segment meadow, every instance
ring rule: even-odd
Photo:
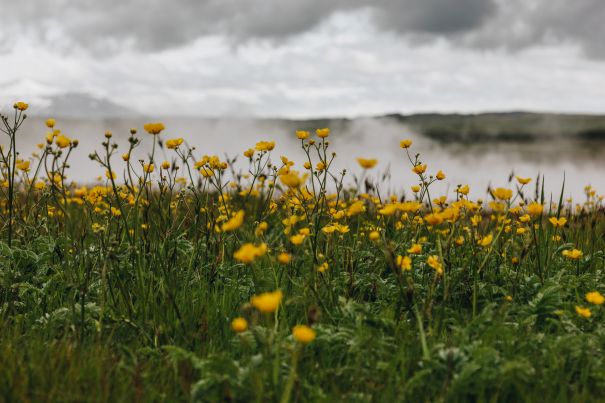
[[[27,123],[27,103],[17,101],[10,115],[1,117],[0,252],[0,395],[2,401],[125,401],[392,402],[434,402],[605,401],[604,250],[605,221],[602,196],[588,184],[581,200],[565,198],[565,182],[556,198],[545,193],[542,177],[493,178],[503,186],[491,188],[484,199],[471,199],[469,186],[461,183],[446,194],[434,189],[448,174],[434,168],[402,133],[399,151],[418,180],[401,185],[402,193],[385,194],[372,174],[378,161],[359,150],[358,162],[364,173],[360,177],[332,168],[339,150],[331,150],[330,139],[339,134],[326,128],[293,132],[307,158],[301,162],[273,154],[274,141],[253,142],[238,158],[248,162],[248,169],[238,171],[232,161],[213,155],[201,155],[180,138],[165,138],[162,122],[131,129],[127,148],[118,147],[111,132],[99,133],[99,150],[88,156],[104,175],[85,184],[69,181],[70,157],[78,151],[78,140],[61,131],[61,122],[49,118],[41,129],[39,149],[30,156],[19,154],[19,132]],[[141,144],[151,144],[151,151],[142,159],[133,158]],[[168,160],[159,159],[160,150],[167,152]]]

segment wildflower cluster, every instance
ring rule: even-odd
[[[379,158],[358,157],[363,174],[350,180],[346,171],[335,172],[330,139],[335,135],[327,128],[292,132],[304,154],[303,162],[274,156],[275,141],[258,141],[242,152],[248,168],[240,170],[230,158],[201,154],[160,122],[144,124],[142,137],[136,128],[127,133],[127,147],[121,150],[110,131],[101,135],[101,148],[88,157],[98,165],[98,178],[88,185],[69,181],[70,158],[79,141],[60,130],[60,121],[49,119],[38,151],[27,158],[17,152],[18,131],[26,118],[27,103],[17,102],[14,120],[2,115],[2,131],[9,143],[0,149],[2,235],[6,241],[0,254],[6,268],[0,279],[1,312],[12,326],[29,326],[30,332],[84,342],[93,340],[134,345],[138,354],[173,359],[177,364],[161,366],[184,370],[187,359],[203,379],[187,391],[231,400],[231,392],[245,400],[253,396],[287,401],[315,384],[322,388],[315,397],[323,401],[333,385],[313,374],[322,365],[339,367],[333,374],[347,388],[361,393],[371,387],[383,394],[401,384],[405,393],[415,394],[418,387],[387,372],[404,367],[410,377],[432,373],[447,390],[424,388],[429,397],[448,396],[457,366],[472,361],[475,345],[466,345],[464,352],[444,347],[450,343],[465,342],[494,320],[508,332],[591,334],[601,327],[603,296],[603,196],[587,186],[585,201],[578,203],[561,195],[554,201],[543,193],[543,178],[510,177],[508,182],[489,189],[484,198],[471,199],[471,188],[462,182],[445,193],[439,184],[448,174],[422,160],[411,139],[401,139],[399,152],[416,179],[391,194],[382,193],[380,181],[369,174],[380,167]],[[530,376],[537,371],[529,362],[514,362]],[[366,386],[355,385],[356,376],[364,380]],[[362,362],[378,361],[370,370]],[[141,152],[146,141],[151,151]]]

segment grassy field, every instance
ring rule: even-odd
[[[105,174],[95,185],[84,186],[68,181],[69,157],[78,151],[78,142],[60,132],[60,122],[49,119],[39,151],[30,157],[18,154],[19,131],[25,123],[27,104],[16,103],[14,113],[1,119],[5,146],[0,151],[2,165],[0,271],[0,401],[129,401],[432,402],[603,401],[605,396],[604,255],[605,221],[601,196],[588,186],[583,200],[546,199],[539,178],[510,178],[506,187],[492,189],[486,200],[470,200],[468,186],[461,185],[448,195],[430,193],[446,174],[426,166],[409,140],[395,145],[418,178],[404,196],[381,194],[379,184],[369,179],[376,160],[358,159],[365,176],[353,178],[343,172],[333,172],[329,129],[295,133],[308,159],[295,162],[270,154],[275,144],[262,141],[243,153],[250,170],[239,173],[217,156],[202,156],[178,138],[164,138],[161,122],[131,131],[128,150],[114,145],[112,132],[99,137],[99,151],[90,156]],[[131,157],[142,143],[153,143],[153,151],[141,161]],[[158,160],[161,148],[170,153],[170,161]]]

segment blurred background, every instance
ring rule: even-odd
[[[458,184],[470,184],[472,196],[482,197],[489,186],[507,186],[511,174],[534,178],[544,174],[547,193],[557,200],[565,176],[565,194],[581,199],[584,186],[590,184],[602,192],[605,187],[605,71],[605,3],[601,0],[379,0],[259,0],[121,1],[59,0],[51,2],[14,2],[0,0],[0,111],[11,114],[13,101],[29,102],[28,119],[18,140],[22,151],[33,151],[45,134],[44,118],[55,117],[62,132],[81,141],[68,178],[88,182],[104,172],[86,157],[95,148],[99,149],[106,129],[124,146],[130,127],[139,128],[147,121],[163,121],[167,128],[162,138],[182,137],[201,154],[238,155],[237,169],[247,169],[240,153],[260,140],[276,140],[275,157],[283,154],[302,162],[294,131],[330,127],[333,150],[337,152],[338,168],[347,167],[352,176],[361,174],[355,157],[376,158],[381,162],[368,174],[384,182],[385,189],[407,193],[415,178],[398,140],[414,139],[413,152],[419,152],[433,174],[441,168],[448,176],[439,189],[443,194]],[[152,138],[143,138],[148,147]]]

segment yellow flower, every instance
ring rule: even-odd
[[[427,214],[424,218],[427,224],[432,225],[438,225],[442,223],[443,221],[443,217],[438,213],[434,213],[430,214]]]
[[[446,175],[440,170],[439,170],[436,175],[436,179],[441,180],[445,179]]]
[[[275,142],[273,141],[259,141],[261,142],[257,142],[255,146],[255,150],[260,151],[269,151],[273,150],[275,146]]]
[[[52,129],[55,125],[56,123],[55,119],[49,118],[51,119],[47,119],[46,122],[45,121],[47,127]]]
[[[524,185],[530,183],[531,179],[532,178],[524,178],[517,176],[516,177],[517,181],[521,184]]]
[[[91,226],[92,231],[95,233],[103,232],[105,229],[105,227],[98,223],[93,223]]]
[[[202,167],[199,172],[202,176],[207,178],[208,177],[212,177],[214,174],[214,172],[210,169]]]
[[[117,174],[113,171],[110,172],[108,169],[105,174],[106,178],[109,179],[115,179],[117,178]]]
[[[583,255],[583,252],[575,248],[571,250],[563,250],[561,254],[571,260],[576,260],[580,259]]]
[[[486,247],[490,245],[492,243],[493,237],[491,234],[489,234],[479,240],[478,241],[478,245],[483,246],[481,247]]]
[[[592,314],[589,308],[578,306],[576,306],[575,309],[577,314],[585,318],[587,318],[591,317]]]
[[[290,242],[295,245],[299,245],[302,244],[305,238],[305,235],[303,234],[297,234],[290,237]]]
[[[29,171],[30,163],[30,161],[28,160],[23,161],[21,160],[17,160],[16,165],[17,169],[21,170],[22,171]]]
[[[397,211],[397,205],[395,204],[387,204],[382,208],[378,210],[378,213],[385,216],[389,216],[395,214]]]
[[[248,158],[250,159],[254,156],[255,150],[251,148],[245,151],[244,151],[243,155]]]
[[[586,293],[585,298],[587,302],[597,305],[602,305],[605,301],[605,297],[597,291],[594,291]]]
[[[432,255],[427,258],[427,264],[437,272],[437,274],[442,274],[443,272],[443,268],[442,264],[439,260],[439,257],[435,255]]]
[[[349,216],[353,216],[362,213],[366,210],[364,201],[359,201],[359,200],[354,202],[348,207],[347,211],[347,215]]]
[[[13,105],[15,109],[16,109],[20,111],[24,111],[29,108],[27,107],[29,106],[27,103],[19,101],[20,102],[17,102]]]
[[[240,262],[245,264],[249,264],[253,262],[257,258],[262,256],[266,253],[267,247],[265,243],[261,243],[258,247],[251,243],[244,243],[233,255],[236,260]]]
[[[426,170],[427,168],[427,164],[418,164],[413,167],[412,172],[413,172],[419,175],[423,174]]]
[[[173,139],[170,139],[166,141],[166,147],[169,149],[175,149],[177,148],[183,143],[184,139],[182,138],[177,138]]]
[[[411,186],[411,188],[412,192],[416,193],[420,191],[420,189],[421,189],[419,185],[415,185]]]
[[[328,137],[330,133],[330,129],[328,128],[323,128],[319,129],[316,129],[316,133],[318,137],[323,138],[324,138]]]
[[[323,262],[322,264],[317,267],[317,271],[321,273],[322,273],[328,270],[329,266],[328,262]]]
[[[442,206],[446,203],[447,199],[447,197],[445,196],[441,196],[441,197],[433,199],[433,202],[435,205]]]
[[[277,259],[280,264],[286,265],[290,263],[292,259],[292,257],[289,253],[283,252],[277,256]]]
[[[543,211],[543,205],[534,201],[527,206],[527,210],[530,215],[534,216],[541,215]]]
[[[264,233],[268,228],[268,223],[264,221],[262,222],[260,222],[255,229],[255,236],[258,237],[262,236]]]
[[[405,139],[400,141],[400,147],[405,149],[409,148],[412,144],[413,143],[412,140],[408,139]]]
[[[359,157],[361,158],[357,158],[357,160],[360,166],[365,169],[370,169],[374,167],[377,164],[378,160],[376,159],[367,159],[363,158]]]
[[[407,271],[410,271],[412,267],[412,261],[410,257],[408,256],[404,256],[398,255],[396,258],[396,264],[399,269]]]
[[[164,124],[159,122],[155,123],[148,123],[144,125],[144,130],[148,133],[154,135],[160,134],[165,128]]]
[[[461,186],[456,189],[457,193],[464,195],[468,195],[468,194],[470,190],[468,185],[463,185],[465,186]]]
[[[55,140],[56,143],[59,148],[66,148],[70,146],[71,142],[71,140],[67,137],[62,134],[58,136],[57,136]]]
[[[509,200],[512,196],[512,191],[511,189],[501,188],[496,188],[491,191],[492,195],[497,199],[502,200]]]
[[[283,184],[291,188],[298,188],[303,184],[306,179],[306,175],[301,175],[296,171],[292,170],[285,174],[280,175],[280,179]]]
[[[245,318],[241,317],[237,317],[232,320],[231,325],[232,329],[237,333],[245,332],[248,328],[248,323]]]
[[[283,294],[281,290],[277,290],[272,292],[267,292],[256,295],[251,298],[250,303],[258,310],[264,313],[270,313],[274,312],[279,306],[283,297]]]
[[[233,217],[226,222],[222,224],[222,228],[221,226],[222,231],[227,232],[233,231],[239,228],[243,224],[245,215],[245,211],[243,210],[239,210]]]
[[[420,254],[422,251],[422,245],[415,243],[416,244],[412,244],[412,246],[408,249],[407,250],[408,253],[413,254]]]
[[[170,167],[170,162],[166,161],[163,161],[161,165],[161,168],[165,170],[168,170]]]
[[[122,159],[125,161],[129,161],[130,157],[130,154],[129,153],[126,153],[122,154]]]
[[[371,231],[368,236],[370,240],[375,241],[377,241],[380,237],[380,233],[377,231]]]
[[[306,325],[296,325],[292,330],[292,334],[295,339],[299,342],[303,344],[307,344],[311,342],[315,339],[316,335],[316,331],[310,327]]]
[[[567,223],[567,219],[564,217],[562,217],[558,219],[555,217],[550,217],[549,220],[551,224],[555,227],[562,227]]]
[[[492,201],[488,204],[491,209],[496,212],[503,212],[506,206],[505,203]]]
[[[308,138],[310,134],[308,131],[297,130],[296,133],[296,137],[299,139],[303,140]]]
[[[348,225],[343,225],[336,223],[332,224],[329,224],[322,228],[322,232],[326,234],[330,234],[336,232],[338,232],[342,234],[349,232],[350,229],[349,229]]]

